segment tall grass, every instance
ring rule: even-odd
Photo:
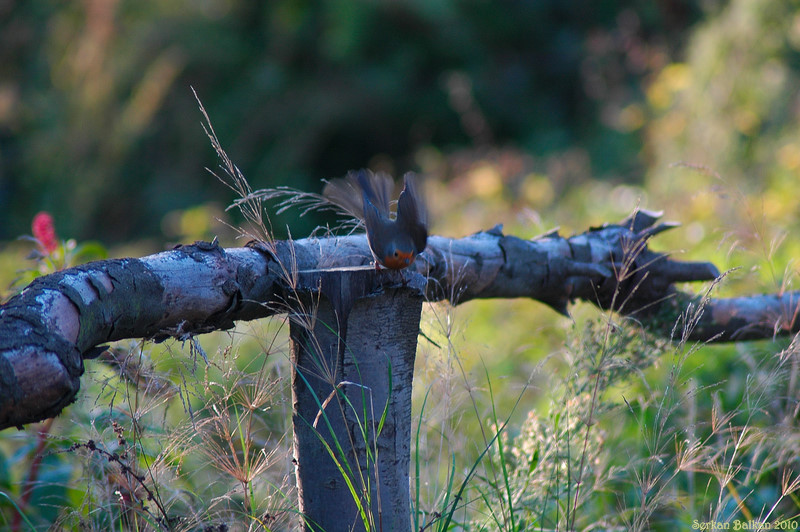
[[[800,480],[796,431],[798,350],[794,341],[772,356],[764,345],[740,346],[737,354],[750,354],[750,367],[731,367],[731,374],[704,375],[702,357],[717,356],[726,350],[650,338],[637,324],[609,316],[575,326],[566,349],[536,371],[548,372],[552,386],[543,392],[547,399],[544,407],[529,410],[519,426],[509,426],[494,406],[496,385],[487,373],[477,382],[461,381],[460,386],[467,395],[485,400],[467,399],[468,408],[456,407],[454,412],[421,410],[416,444],[417,474],[424,476],[431,456],[439,456],[448,471],[428,501],[427,520],[416,518],[417,528],[441,529],[436,524],[458,515],[458,527],[468,530],[673,530],[677,527],[744,526],[767,522],[787,526],[800,514],[796,493]],[[439,479],[427,477],[415,481],[418,502],[425,486]],[[436,384],[430,384],[422,404],[435,403]],[[485,431],[484,445],[474,446],[474,435]],[[460,429],[444,429],[454,416]],[[485,393],[475,393],[480,383]]]

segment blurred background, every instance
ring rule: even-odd
[[[748,226],[738,230],[747,209],[764,226],[797,227],[796,177],[800,166],[798,75],[800,68],[800,14],[797,3],[774,0],[545,1],[411,0],[385,2],[367,0],[246,2],[233,0],[32,2],[0,1],[0,243],[29,232],[36,211],[52,212],[60,236],[96,240],[109,247],[140,242],[142,252],[157,250],[169,242],[230,236],[218,219],[238,223],[235,214],[223,212],[235,196],[205,170],[217,166],[192,89],[201,100],[224,147],[255,189],[283,185],[319,192],[322,179],[344,175],[350,169],[369,167],[399,174],[414,170],[427,176],[436,232],[458,236],[500,223],[526,237],[559,225],[569,232],[621,217],[637,205],[660,210],[689,227],[675,241],[681,248],[733,234],[732,243],[747,240]],[[328,220],[287,213],[272,220],[276,236],[302,236]],[[729,198],[759,198],[754,207]]]
[[[321,181],[366,166],[395,172],[420,171],[455,194],[451,201],[504,199],[516,209],[549,210],[575,191],[588,198],[601,193],[591,184],[642,186],[669,163],[686,159],[726,175],[735,159],[738,178],[754,166],[764,181],[764,148],[779,149],[778,134],[792,125],[797,111],[793,93],[800,28],[791,3],[668,0],[607,2],[414,0],[384,2],[368,0],[246,2],[238,0],[29,2],[0,1],[0,241],[29,231],[31,217],[42,209],[54,214],[60,234],[110,245],[146,238],[209,237],[214,218],[234,197],[204,169],[217,166],[191,87],[197,92],[224,147],[255,188],[283,185],[319,192]],[[273,224],[279,234],[291,223],[295,237],[307,233],[319,220],[296,220],[289,215]],[[622,190],[616,198],[624,212],[643,194]],[[786,160],[800,159],[800,151],[788,151]],[[591,203],[608,201],[603,193]]]

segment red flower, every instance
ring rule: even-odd
[[[58,240],[55,231],[53,216],[46,212],[40,212],[33,217],[32,228],[33,235],[40,244],[43,250],[49,254],[56,250],[58,246]]]

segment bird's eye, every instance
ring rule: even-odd
[[[395,258],[399,257],[399,255],[398,251],[395,250],[393,255],[394,255]]]

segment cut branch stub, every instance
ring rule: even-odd
[[[664,223],[654,226],[658,213],[639,211],[618,225],[609,225],[599,229],[592,230],[602,241],[607,242],[610,265],[615,274],[596,286],[596,302],[601,308],[615,310],[629,315],[641,313],[657,307],[663,301],[676,293],[674,282],[712,281],[720,277],[720,271],[710,262],[684,262],[671,260],[668,255],[650,250],[648,246],[649,240],[655,235],[678,226],[673,223]]]

